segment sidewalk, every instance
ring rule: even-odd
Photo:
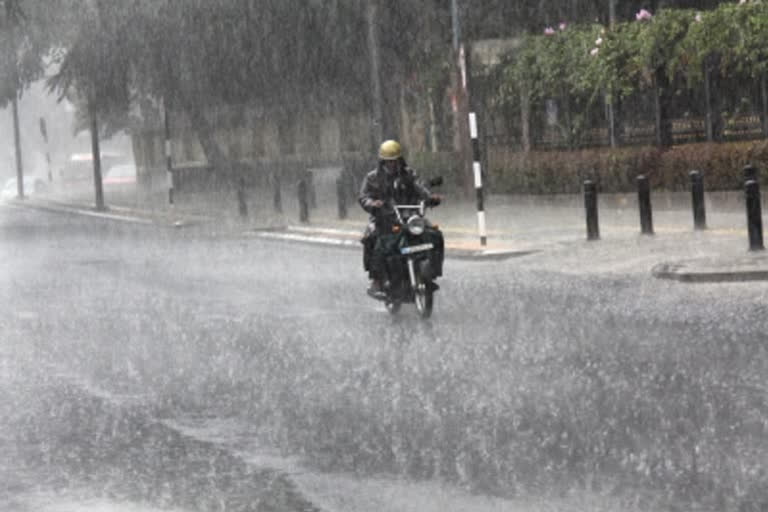
[[[600,268],[605,272],[635,270],[631,265],[646,267],[654,277],[689,282],[708,282],[768,280],[768,255],[763,251],[747,251],[746,213],[734,207],[707,212],[708,229],[694,232],[691,211],[682,204],[663,204],[652,211],[655,235],[640,235],[638,210],[632,200],[621,201],[611,198],[600,203],[600,240],[587,243],[584,213],[576,196],[557,202],[546,202],[536,198],[493,196],[486,201],[487,226],[487,245],[481,245],[477,230],[477,218],[474,203],[447,198],[441,206],[429,212],[428,216],[445,233],[446,257],[471,260],[498,260],[532,255],[540,264],[567,271],[575,267],[593,271]],[[367,222],[367,214],[355,204],[348,204],[348,217],[342,220],[338,218],[335,195],[319,194],[308,223],[298,223],[298,203],[290,194],[283,194],[283,214],[272,212],[272,197],[253,195],[249,197],[249,216],[245,219],[238,217],[236,204],[232,197],[220,197],[213,201],[181,196],[173,207],[161,196],[142,201],[107,196],[108,212],[96,212],[92,201],[85,197],[51,197],[12,201],[9,205],[31,207],[74,214],[95,216],[118,221],[160,225],[176,228],[196,226],[216,234],[241,233],[259,238],[360,249],[359,239]]]

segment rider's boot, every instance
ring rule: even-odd
[[[374,298],[378,299],[382,298],[385,294],[383,289],[381,280],[373,278],[370,281],[369,286],[367,290],[368,295]]]
[[[368,291],[372,293],[377,293],[382,291],[382,285],[380,280],[372,278],[369,283]]]

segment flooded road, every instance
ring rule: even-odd
[[[761,381],[767,370],[760,286],[710,285],[686,288],[638,274],[577,275],[541,257],[489,263],[448,261],[433,320],[423,323],[411,310],[393,319],[365,296],[359,252],[260,241],[242,234],[212,236],[203,229],[174,230],[150,226],[134,226],[21,210],[0,210],[2,327],[0,425],[2,492],[8,510],[65,510],[73,502],[96,509],[104,503],[127,510],[368,510],[406,510],[406,502],[420,510],[567,510],[633,507],[640,477],[643,497],[682,500],[681,493],[657,479],[695,476],[703,485],[730,468],[729,449],[740,449],[745,473],[738,482],[759,486],[746,475],[764,464]],[[686,447],[693,445],[698,456],[693,470]]]

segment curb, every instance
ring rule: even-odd
[[[460,249],[445,247],[446,257],[464,260],[482,260],[501,261],[513,258],[526,256],[541,252],[541,249],[517,250],[472,250]]]
[[[360,241],[361,232],[331,228],[313,228],[302,226],[287,226],[283,228],[278,228],[251,230],[249,234],[258,238],[280,241],[309,244],[330,246],[351,249],[362,248]],[[445,248],[445,257],[464,260],[492,260],[499,261],[515,257],[521,257],[541,251],[537,249],[516,250],[508,249],[469,249],[453,247],[448,243]]]
[[[153,225],[179,228],[193,226],[201,223],[203,221],[191,221],[187,219],[162,221],[158,219],[136,215],[135,210],[131,210],[123,207],[109,207],[104,211],[100,211],[71,204],[67,204],[54,202],[42,202],[38,200],[32,200],[26,199],[21,201],[15,200],[8,202],[2,203],[2,206],[19,209],[22,208],[34,209],[51,212],[85,216],[144,225]]]
[[[360,240],[361,232],[336,228],[289,225],[280,227],[252,228],[243,233],[260,239],[351,249],[361,248]],[[153,225],[171,228],[182,228],[198,225],[203,221],[186,219],[164,221],[154,218],[138,216],[134,210],[118,207],[102,212],[69,204],[25,200],[5,203],[1,205],[13,208],[28,208],[72,215],[79,215],[115,221],[146,225]],[[475,249],[451,247],[449,241],[445,248],[445,257],[455,259],[473,261],[500,261],[512,258],[526,256],[540,251],[540,249]]]
[[[756,269],[712,270],[712,271],[689,269],[683,261],[678,263],[662,263],[655,266],[651,269],[652,275],[657,278],[689,283],[712,283],[735,282],[762,281],[768,281],[768,268]]]

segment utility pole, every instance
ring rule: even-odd
[[[458,53],[460,37],[460,29],[458,7],[458,0],[452,0],[452,32],[453,36],[452,40],[452,44],[454,51]]]
[[[371,134],[372,140],[372,148],[376,148],[381,143],[383,136],[382,92],[380,72],[380,54],[377,24],[377,10],[376,0],[367,0],[366,16],[368,27],[368,45],[371,63],[370,70],[372,101],[372,114],[373,128]]]
[[[616,0],[608,0],[609,2],[609,25],[612,29],[615,25],[616,21]]]
[[[462,187],[465,197],[469,198],[472,194],[473,178],[470,168],[469,152],[467,146],[467,141],[469,137],[467,122],[468,122],[468,93],[466,89],[467,77],[466,63],[463,45],[461,43],[461,31],[458,0],[452,0],[451,4],[452,20],[452,52],[453,70],[451,77],[453,121],[454,143],[454,149],[458,156],[459,164],[462,170],[460,174],[462,182]]]

